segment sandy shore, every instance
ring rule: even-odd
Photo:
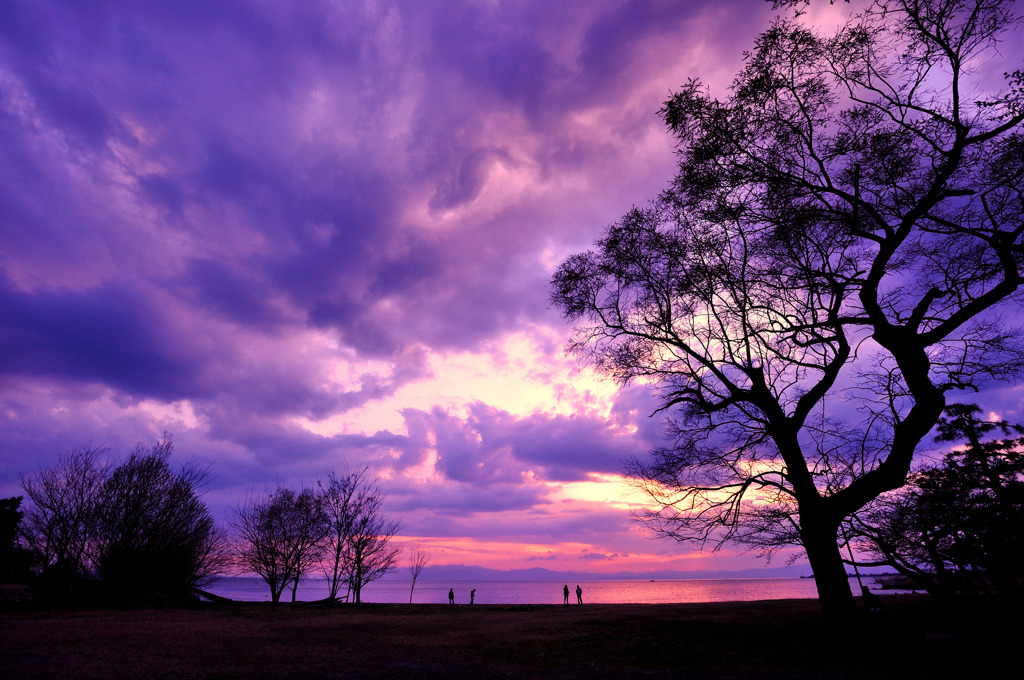
[[[368,605],[322,609],[256,604],[134,611],[0,611],[0,675],[6,678],[435,678],[870,678],[953,677],[962,672],[978,678],[1002,656],[1010,660],[1017,648],[998,639],[1005,632],[1007,642],[1017,637],[1015,631],[1001,631],[978,611],[967,618],[947,615],[926,599],[905,596],[886,598],[883,617],[841,630],[824,626],[814,600],[668,605],[502,606]]]

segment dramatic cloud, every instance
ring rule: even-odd
[[[585,248],[624,211],[661,191],[673,173],[673,146],[656,113],[671,90],[696,75],[723,93],[757,32],[771,21],[770,2],[624,0],[477,2],[185,1],[181,2],[5,0],[0,7],[0,336],[0,495],[19,494],[18,475],[54,462],[57,454],[91,441],[123,456],[135,442],[173,432],[179,455],[210,467],[208,498],[221,518],[249,492],[311,483],[331,469],[366,469],[380,480],[408,536],[431,546],[435,559],[511,567],[542,559],[545,566],[621,569],[682,565],[676,546],[650,542],[627,514],[636,502],[621,481],[622,461],[660,443],[662,423],[643,384],[618,392],[561,354],[569,330],[547,304],[551,271],[567,254]]]

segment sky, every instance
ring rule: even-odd
[[[220,522],[248,495],[311,484],[328,472],[367,468],[388,495],[388,511],[403,524],[400,541],[428,550],[432,563],[601,572],[748,568],[762,563],[731,548],[714,554],[652,539],[628,517],[642,500],[622,481],[622,461],[662,442],[656,403],[643,385],[620,390],[562,352],[571,329],[548,304],[550,275],[563,257],[586,248],[626,210],[655,196],[674,174],[673,142],[656,112],[673,90],[695,76],[723,95],[746,51],[774,16],[771,3],[749,0],[453,0],[442,3],[382,0],[90,0],[4,0],[0,10],[0,496],[20,495],[19,479],[80,445],[107,446],[115,457],[172,432],[178,461],[195,461],[210,470],[205,498]],[[834,24],[849,7],[815,3],[803,20]]]

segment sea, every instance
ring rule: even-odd
[[[475,589],[475,604],[563,604],[563,586],[569,585],[571,602],[576,603],[575,586],[581,586],[584,604],[650,604],[746,601],[781,599],[815,599],[817,595],[814,578],[765,578],[761,579],[591,580],[565,583],[561,581],[417,581],[412,592],[412,603],[426,603],[447,604],[449,588],[454,591],[456,604],[469,604],[471,590]],[[220,596],[243,601],[270,601],[269,588],[260,577],[220,577],[205,587],[208,591]],[[370,603],[408,603],[410,599],[411,581],[391,579],[375,581],[363,588],[361,600]],[[329,596],[328,584],[324,579],[309,578],[301,580],[295,598],[301,601],[315,601]],[[851,578],[851,589],[855,594],[861,591],[855,577]],[[282,601],[290,601],[292,592],[289,588],[282,596]],[[878,587],[867,577],[864,583],[874,590]]]

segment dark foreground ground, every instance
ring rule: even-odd
[[[5,679],[54,678],[450,678],[913,678],[986,677],[1008,662],[1018,664],[1021,626],[992,611],[1000,605],[978,606],[954,616],[915,596],[884,597],[885,612],[879,617],[845,629],[825,626],[813,600],[664,605],[506,606],[384,605],[342,606],[330,609],[277,607],[262,604],[204,605],[195,608],[130,611],[0,611],[0,677]]]

